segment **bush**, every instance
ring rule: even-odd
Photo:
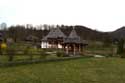
[[[32,52],[33,54],[31,47],[27,46],[29,47],[26,47],[24,51],[24,55],[28,55],[30,58],[31,61],[33,58]]]
[[[2,43],[1,45],[1,49],[6,49],[7,47],[6,43]]]
[[[37,49],[35,48],[33,48],[29,46],[25,48],[24,53],[26,55],[28,55],[30,60],[32,60],[34,55],[37,54]]]
[[[7,60],[9,61],[13,61],[14,55],[16,54],[16,50],[11,48],[8,48],[6,51],[9,59]]]
[[[26,55],[28,55],[29,51],[30,46],[29,48],[29,46],[25,48],[24,53]]]
[[[125,58],[124,54],[120,54],[121,59],[122,58]]]
[[[118,42],[117,49],[117,54],[121,54],[122,55],[124,51],[124,40],[122,39]]]
[[[45,51],[40,51],[40,59],[45,59],[48,55]]]
[[[7,45],[4,43],[3,42],[0,46],[0,55],[2,55],[6,53]]]
[[[122,54],[120,54],[120,56],[121,58],[125,58],[125,52],[122,53]],[[124,50],[125,51],[125,50]]]
[[[64,55],[64,53],[59,51],[57,52],[56,53],[57,57],[63,57]]]
[[[0,55],[4,54],[3,53],[1,47],[0,50]]]

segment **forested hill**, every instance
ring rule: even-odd
[[[44,30],[43,27],[34,27],[30,26],[30,27],[18,25],[16,26],[12,26],[7,29],[2,31],[3,33],[4,31],[5,38],[12,38],[16,41],[22,41],[26,39],[26,37],[29,37],[27,36],[32,35],[38,37],[40,39],[41,39],[48,34],[48,33],[51,29],[53,27],[49,26],[50,27],[44,26]],[[87,40],[95,40],[102,41],[108,39],[110,39],[111,38],[108,32],[101,32],[94,30],[91,29],[87,27],[79,25],[77,25],[76,24],[75,29],[77,33],[82,39]],[[62,25],[64,26],[58,26],[57,24],[57,27],[60,27],[63,32],[68,36],[73,28],[75,26],[66,26]]]
[[[101,40],[101,41],[105,39],[105,37],[108,37],[109,39],[108,33],[101,32],[94,30],[91,29],[87,27],[79,25],[77,25],[76,24],[75,29],[77,33],[82,39],[89,40]],[[70,35],[69,34],[71,31],[73,27],[74,26],[68,26],[64,28],[62,26],[62,30],[66,35]]]
[[[118,39],[121,38],[125,39],[125,26],[122,27],[110,33],[110,35],[114,38]]]

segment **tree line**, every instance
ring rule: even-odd
[[[65,34],[68,36],[73,28],[74,26],[75,28],[75,29],[77,33],[82,39],[86,40],[99,41],[110,42],[111,38],[108,33],[106,33],[95,30],[90,29],[87,27],[79,25],[73,26],[59,25],[54,25],[56,26],[50,25],[45,25],[47,24],[43,25],[35,26],[35,27],[29,24],[25,25],[26,26],[22,25],[11,26],[6,29],[1,30],[1,34],[2,32],[5,40],[8,38],[12,38],[15,42],[21,41],[25,41],[28,36],[32,35],[38,37],[39,41],[40,40],[45,36],[47,35],[49,31],[53,28],[57,28],[57,27],[61,29],[64,33]]]

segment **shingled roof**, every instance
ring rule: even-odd
[[[43,41],[47,41],[48,38],[58,38],[62,37],[64,39],[64,43],[73,43],[82,44],[86,44],[86,41],[81,39],[80,36],[78,36],[75,30],[75,28],[73,28],[73,29],[68,37],[59,29],[61,28],[55,28],[51,29],[47,36],[46,36],[41,40]]]
[[[75,30],[75,29],[74,27],[70,34],[65,40],[64,43],[81,43],[82,45],[83,41],[80,37],[81,36],[78,36]]]
[[[54,28],[52,29],[51,29],[47,36],[45,36],[42,40],[44,41],[48,39],[49,38],[61,38],[59,37],[64,38],[66,38],[66,35],[59,29],[61,28]]]
[[[68,38],[75,38],[80,39],[80,38],[77,34],[75,30],[76,29],[73,29],[70,34]]]

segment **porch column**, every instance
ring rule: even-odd
[[[84,50],[82,45],[81,48],[81,52],[84,56]]]
[[[56,44],[56,48],[58,49],[58,41]]]
[[[69,54],[69,45],[67,45],[66,52],[66,54]]]
[[[51,43],[51,48],[53,48],[53,40]]]
[[[52,41],[52,48],[54,48],[54,41]]]
[[[74,55],[76,54],[76,50],[75,43],[73,47]]]
[[[58,46],[59,42],[56,43],[56,47],[58,50]]]
[[[65,53],[65,45],[62,45],[62,48]]]
[[[81,52],[81,48],[80,44],[78,48],[79,52],[80,54]]]
[[[46,42],[45,45],[46,43],[46,48],[48,48],[47,45],[47,40]]]

